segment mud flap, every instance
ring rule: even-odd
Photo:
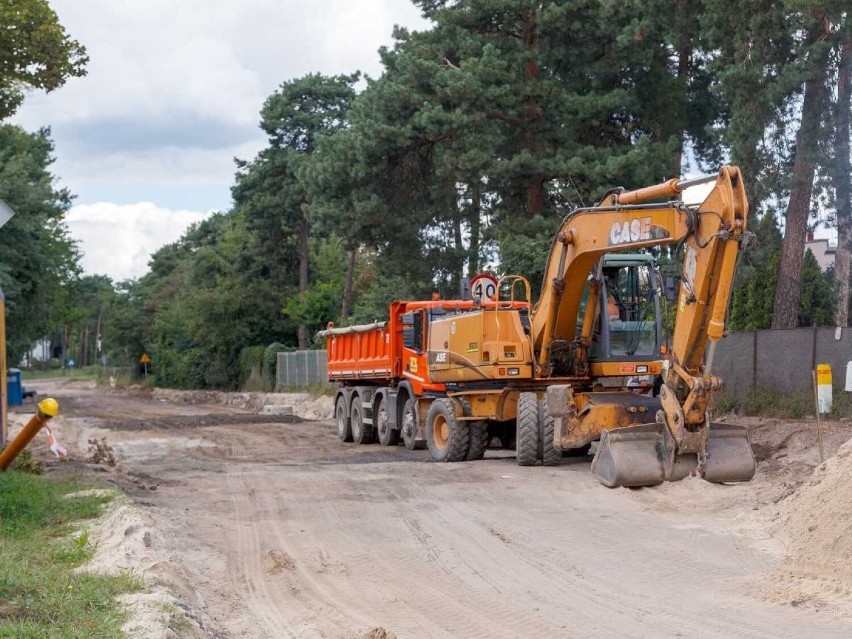
[[[654,486],[666,481],[678,481],[695,472],[698,467],[698,456],[693,453],[676,455],[674,442],[667,428],[663,424],[647,423],[603,432],[591,468],[594,475],[605,485],[611,487],[623,486],[628,487]],[[749,481],[755,473],[755,463],[747,431],[744,427],[720,423],[710,425],[707,457],[703,478],[712,482],[728,482]]]

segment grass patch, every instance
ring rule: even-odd
[[[96,379],[98,375],[98,366],[89,366],[89,367],[69,369],[69,368],[62,369],[60,368],[44,370],[21,370],[21,379],[24,384],[28,381],[48,379],[66,379],[72,381],[83,381]]]
[[[10,471],[0,474],[0,604],[0,639],[98,639],[121,638],[125,614],[116,600],[117,595],[141,588],[141,580],[131,575],[103,576],[73,570],[90,558],[93,550],[86,532],[74,534],[75,522],[100,515],[104,504],[111,499],[106,496],[63,497],[80,489],[81,485]]]
[[[732,396],[722,395],[714,398],[716,414],[739,413],[750,416],[758,416],[778,418],[797,419],[815,416],[815,404],[813,395],[811,391],[799,391],[791,393],[783,393],[769,389],[760,389],[750,392],[743,398]],[[828,416],[832,419],[852,418],[852,393],[848,393],[842,389],[834,388],[833,393],[832,410]]]

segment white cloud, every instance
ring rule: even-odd
[[[139,277],[147,271],[148,261],[152,253],[165,244],[176,241],[191,224],[199,222],[208,217],[211,213],[188,210],[169,210],[148,202],[129,205],[119,205],[112,203],[100,203],[75,206],[69,212],[66,219],[72,238],[79,241],[83,254],[81,264],[86,274],[106,274],[116,281]]]
[[[164,243],[177,239],[188,224],[206,216],[200,210],[229,207],[235,169],[232,158],[251,159],[267,142],[257,125],[263,102],[281,83],[310,73],[339,74],[361,70],[377,77],[381,72],[377,49],[391,42],[394,23],[420,29],[426,25],[410,0],[182,0],[51,0],[51,5],[70,35],[86,46],[90,59],[87,77],[70,79],[66,86],[50,94],[36,92],[29,96],[13,121],[30,130],[51,125],[57,160],[52,169],[60,184],[80,198],[67,217],[72,234],[83,242],[85,270],[119,279],[143,275],[149,255]],[[157,220],[153,230],[143,229],[143,220]]]

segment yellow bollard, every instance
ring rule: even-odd
[[[47,422],[58,413],[59,409],[58,403],[53,398],[46,398],[38,403],[38,411],[29,421],[15,439],[13,439],[5,449],[0,454],[0,470],[5,471],[20,453],[38,433]]]

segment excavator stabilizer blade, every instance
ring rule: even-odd
[[[653,486],[666,481],[679,481],[695,472],[698,466],[698,457],[694,453],[672,455],[674,444],[665,426],[657,423],[648,423],[603,432],[591,468],[594,475],[605,485],[611,487],[632,487]],[[707,448],[707,458],[703,476],[705,480],[716,483],[749,481],[755,473],[755,462],[746,428],[722,423],[710,424]]]
[[[663,457],[662,452],[663,440],[662,425],[655,423],[649,423],[606,431],[603,431],[591,467],[593,474],[605,485],[611,487],[625,486],[630,487],[658,485],[664,480]]]
[[[745,427],[726,423],[711,423],[707,448],[707,457],[704,475],[705,480],[716,483],[729,482],[741,482],[750,481],[755,473],[756,465],[749,437],[748,431]]]

